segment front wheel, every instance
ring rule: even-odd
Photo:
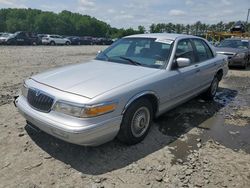
[[[149,100],[143,98],[136,101],[132,104],[129,107],[124,114],[124,116],[121,125],[120,130],[117,137],[120,141],[128,145],[132,145],[136,144],[140,142],[145,138],[148,133],[149,130],[152,123],[153,112],[152,105]]]
[[[70,46],[70,42],[68,40],[65,44],[68,46],[69,44]]]
[[[219,83],[219,79],[218,75],[216,75],[213,80],[209,88],[208,89],[203,95],[206,100],[213,100],[215,96],[218,89]]]

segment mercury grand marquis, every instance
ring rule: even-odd
[[[116,137],[122,142],[129,145],[136,144],[142,141],[148,133],[153,119],[173,108],[201,94],[207,99],[212,100],[216,93],[220,81],[228,72],[228,61],[226,56],[217,54],[207,41],[201,38],[189,35],[166,34],[144,34],[128,36],[119,40],[103,51],[98,53],[97,57],[89,62],[66,66],[32,76],[24,81],[21,94],[16,98],[15,103],[20,112],[27,121],[27,125],[41,130],[67,142],[87,146],[96,146],[112,140]]]

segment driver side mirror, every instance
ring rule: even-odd
[[[176,63],[177,61],[177,66],[180,68],[189,66],[191,64],[191,60],[188,58],[177,58]]]

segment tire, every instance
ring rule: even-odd
[[[247,69],[248,64],[248,60],[247,59],[242,67],[243,69]]]
[[[132,145],[136,144],[140,142],[145,138],[148,133],[152,123],[153,115],[153,110],[151,102],[145,98],[141,98],[136,101],[130,105],[124,114],[123,118],[119,132],[117,136],[118,140],[127,145]]]
[[[52,40],[50,43],[51,46],[54,46],[55,44],[54,40],[53,42]]]
[[[68,41],[64,44],[68,46],[69,44],[70,46],[70,42]]]
[[[213,100],[215,96],[218,89],[219,81],[219,76],[220,75],[216,74],[210,86],[206,92],[204,93],[203,94],[203,98],[206,100]]]

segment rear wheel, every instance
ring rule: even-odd
[[[69,45],[70,45],[70,42],[68,41],[64,44]]]
[[[140,142],[145,138],[148,133],[149,130],[152,123],[153,113],[152,105],[149,100],[142,98],[133,103],[129,107],[124,114],[124,116],[121,125],[120,130],[117,137],[120,141],[128,145],[131,145],[136,144]]]
[[[50,43],[51,46],[54,46],[55,44],[54,40],[53,42],[52,40]]]
[[[219,76],[218,74],[216,75],[215,76],[210,86],[207,91],[203,94],[203,97],[207,100],[213,100],[215,96],[218,89],[219,83]]]
[[[248,60],[246,58],[244,65],[242,67],[243,69],[247,69],[248,64]]]

